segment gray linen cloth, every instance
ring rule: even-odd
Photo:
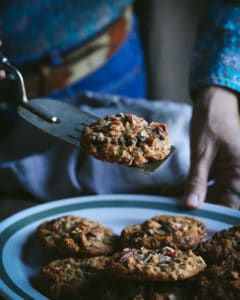
[[[166,100],[156,101],[150,101],[142,99],[134,100],[116,96],[104,95],[99,95],[91,93],[86,93],[77,99],[74,104],[79,106],[83,110],[90,112],[100,117],[121,112],[126,113],[134,113],[150,121],[159,121],[167,124],[171,142],[176,148],[174,155],[163,164],[156,172],[149,174],[142,173],[135,169],[100,161],[87,155],[83,148],[76,148],[50,136],[33,127],[23,120],[19,120],[10,135],[0,144],[0,191],[16,195],[24,193],[33,196],[40,201],[45,201],[81,195],[92,194],[127,193],[170,194],[183,190],[183,185],[189,169],[189,123],[192,109],[190,105]]]

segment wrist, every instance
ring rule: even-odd
[[[236,94],[232,91],[222,87],[218,86],[210,86],[201,89],[196,93],[193,105],[193,114],[192,116],[194,120],[201,120],[201,122],[207,126],[208,130],[214,133],[219,133],[219,130],[222,130],[225,125],[228,124],[227,126],[237,128],[239,127],[239,111],[238,98]]]
[[[209,86],[203,87],[197,90],[193,95],[193,105],[197,107],[201,107],[208,110],[210,107],[214,107],[214,109],[220,110],[224,108],[225,110],[225,106],[229,107],[229,108],[233,107],[234,109],[238,108],[238,94],[234,91],[221,86],[211,85],[213,86]]]

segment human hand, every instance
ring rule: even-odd
[[[5,71],[4,70],[0,70],[0,80],[1,80],[5,79],[6,75]]]
[[[6,74],[4,70],[0,69],[0,80],[1,80],[5,79],[6,75]],[[2,46],[2,42],[0,39],[0,48]],[[2,56],[1,52],[0,55],[1,56]]]
[[[185,189],[184,203],[190,208],[197,207],[206,200],[223,205],[238,209],[240,208],[240,125],[239,108],[237,96],[229,90],[215,86],[205,88],[198,92],[194,100],[193,112],[191,122],[190,138],[191,144],[191,162],[189,175]],[[214,179],[214,185],[208,188],[208,179]]]

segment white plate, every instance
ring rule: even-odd
[[[54,218],[62,215],[71,214],[78,216],[83,216],[95,220],[100,221],[103,225],[111,227],[116,233],[120,233],[124,226],[141,222],[147,218],[161,214],[189,215],[194,216],[205,222],[209,236],[215,232],[232,226],[240,222],[240,212],[236,210],[209,204],[202,205],[200,209],[192,210],[185,210],[180,204],[180,200],[171,198],[145,195],[119,195],[103,195],[72,198],[51,202],[33,207],[22,211],[14,215],[3,221],[0,225],[0,289],[2,296],[7,299],[22,299],[26,300],[31,299],[47,299],[35,289],[31,284],[31,279],[38,271],[43,262],[44,257],[40,251],[30,244],[29,238],[39,224],[45,220]]]

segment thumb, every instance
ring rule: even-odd
[[[0,72],[0,80],[5,79],[6,75],[6,72],[5,71],[1,69]]]
[[[190,208],[196,208],[205,200],[207,192],[208,175],[209,173],[211,163],[210,158],[204,157],[192,160],[190,168],[189,176],[186,183],[184,196],[183,199],[185,205]]]

